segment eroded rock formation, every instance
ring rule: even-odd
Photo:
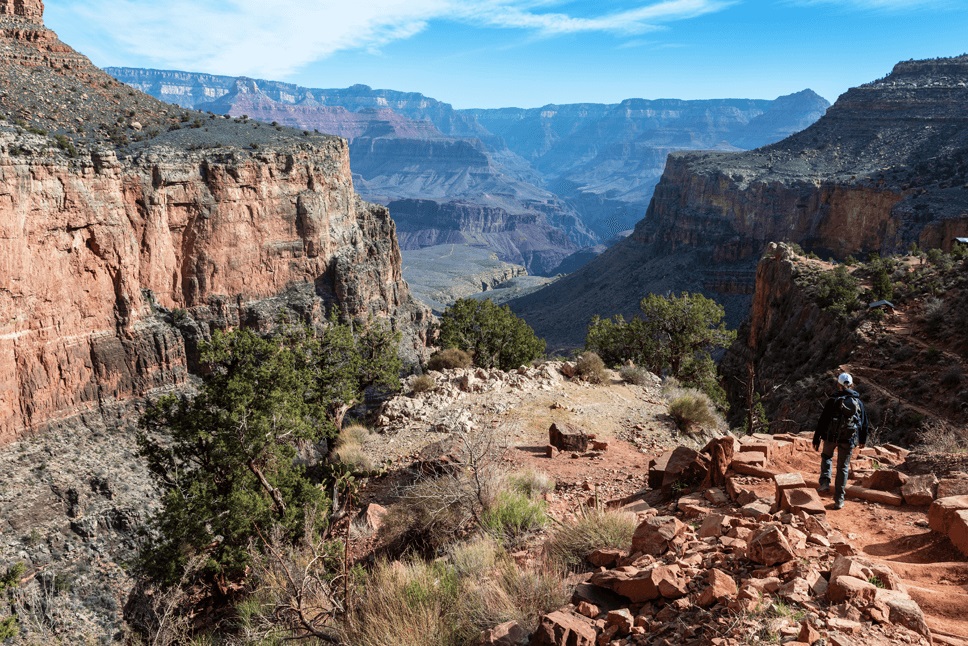
[[[178,110],[120,86],[40,25],[42,3],[4,3],[2,52],[9,82],[0,104],[13,123],[0,121],[0,399],[0,445],[59,419],[109,409],[132,398],[185,382],[195,343],[216,327],[271,322],[276,309],[286,306],[308,321],[323,317],[328,306],[338,306],[344,316],[357,319],[383,318],[404,332],[411,355],[421,344],[427,311],[414,303],[402,278],[395,228],[386,208],[365,203],[354,193],[346,141],[332,137],[307,137],[289,132],[252,133],[252,126]],[[21,99],[32,92],[37,100],[28,108]],[[80,95],[77,116],[71,106]]]
[[[916,241],[922,248],[948,247],[953,236],[968,235],[968,117],[962,108],[968,101],[968,55],[958,58],[900,63],[888,77],[846,92],[815,125],[778,143],[745,153],[706,152],[672,153],[645,216],[632,235],[574,275],[512,305],[541,334],[551,335],[551,344],[578,344],[591,314],[634,313],[636,304],[646,293],[699,289],[723,302],[734,326],[746,316],[753,290],[755,263],[769,241],[792,241],[825,257],[843,258],[851,254],[898,252]]]

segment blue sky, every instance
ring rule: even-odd
[[[67,42],[99,64],[174,69],[283,80],[311,87],[345,87],[356,83],[422,93],[459,107],[535,107],[551,103],[616,102],[626,98],[773,98],[809,87],[831,101],[850,87],[881,77],[899,60],[959,55],[968,52],[968,0],[274,0],[46,0],[45,22]]]

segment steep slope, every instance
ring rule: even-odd
[[[532,222],[527,243],[521,241],[519,229],[494,230],[491,240],[472,242],[496,252],[505,261],[525,264],[532,273],[551,274],[565,257],[597,241],[570,206],[539,185],[541,181],[533,170],[472,118],[457,111],[449,105],[415,93],[376,90],[360,85],[344,89],[311,89],[278,82],[167,71],[108,68],[115,77],[158,98],[220,114],[245,115],[261,121],[339,135],[349,140],[351,164],[358,192],[366,199],[387,205],[392,200],[412,200],[404,213],[391,212],[398,223],[411,229],[428,215],[421,210],[433,212],[460,210],[467,212],[501,209],[510,220],[520,216]],[[434,243],[434,232],[410,238]],[[470,222],[468,242],[473,240],[474,230],[484,225]],[[539,250],[537,255],[519,250],[522,246]]]
[[[968,341],[962,333],[968,324],[968,281],[965,260],[937,256],[937,266],[911,257],[891,258],[894,310],[870,310],[862,297],[859,309],[845,314],[824,307],[817,289],[819,275],[833,270],[829,263],[797,256],[787,245],[773,245],[758,265],[751,315],[721,364],[736,424],[741,424],[747,409],[748,366],[752,365],[755,373],[754,390],[761,395],[773,433],[814,429],[824,400],[835,390],[834,378],[841,370],[851,372],[866,405],[872,426],[871,443],[895,442],[925,450],[950,451],[968,447]],[[856,265],[850,269],[864,289],[870,286],[870,268]]]
[[[60,420],[109,414],[141,394],[185,382],[197,342],[218,326],[271,323],[279,306],[287,306],[308,321],[335,305],[349,318],[384,318],[405,333],[410,355],[418,351],[426,328],[426,311],[412,300],[402,276],[394,225],[385,208],[364,203],[353,191],[347,145],[341,139],[297,133],[175,108],[121,85],[57,39],[42,23],[41,1],[5,3],[0,16],[3,75],[0,113],[0,257],[3,262],[0,307],[0,445]]]
[[[700,152],[671,154],[646,215],[629,238],[575,274],[511,305],[553,344],[579,344],[591,314],[632,313],[643,294],[683,290],[702,291],[725,304],[730,321],[736,326],[747,314],[753,291],[756,260],[767,241],[793,241],[823,256],[843,257],[875,251],[885,253],[906,249],[913,241],[925,248],[947,246],[952,236],[968,233],[968,116],[962,108],[968,103],[968,55],[958,58],[900,63],[886,78],[846,92],[818,123],[778,143],[745,153]]]

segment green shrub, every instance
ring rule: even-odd
[[[212,341],[202,346],[202,360],[209,369],[196,395],[167,395],[147,407],[138,439],[141,454],[162,492],[162,508],[153,519],[150,539],[140,561],[144,576],[162,585],[193,584],[244,580],[251,561],[250,543],[277,524],[285,528],[287,535],[295,539],[305,533],[308,509],[329,509],[328,486],[318,486],[314,475],[296,458],[299,446],[333,439],[346,409],[361,398],[366,388],[395,387],[399,382],[398,337],[379,327],[355,331],[351,326],[337,323],[335,316],[324,330],[282,326],[271,338],[243,329],[213,335]],[[193,574],[187,571],[189,562],[204,556],[205,566]],[[194,580],[183,581],[190,573]]]
[[[695,386],[706,389],[713,385],[718,388],[715,365],[710,354],[718,348],[728,347],[735,338],[736,332],[726,328],[724,323],[725,311],[722,306],[700,294],[690,294],[685,292],[679,295],[661,296],[649,295],[640,302],[641,315],[627,322],[620,315],[610,319],[593,318],[589,325],[585,343],[586,349],[594,351],[610,366],[629,360],[657,374],[669,374]],[[719,394],[712,388],[718,398]]]
[[[411,394],[420,394],[433,391],[436,387],[436,383],[433,377],[425,374],[415,377],[411,383]]]
[[[671,400],[669,406],[669,413],[675,421],[678,428],[684,432],[691,432],[698,427],[713,427],[718,425],[719,421],[715,413],[713,403],[705,393],[694,389],[685,389],[682,393]]]
[[[593,384],[602,384],[607,382],[608,378],[603,360],[594,352],[590,351],[586,351],[577,358],[576,365],[576,370],[578,375],[584,380]]]
[[[581,568],[585,562],[586,555],[594,550],[604,548],[629,549],[634,532],[638,524],[634,515],[623,512],[616,512],[591,510],[585,512],[579,519],[561,525],[552,535],[545,545],[545,550],[552,560],[570,568]]]
[[[817,293],[821,307],[828,309],[842,315],[845,315],[855,310],[859,306],[858,295],[858,281],[847,270],[843,265],[839,265],[834,270],[821,273],[818,280]]]
[[[536,336],[532,328],[524,321],[513,314],[508,306],[497,306],[491,300],[459,299],[441,314],[439,342],[443,348],[458,348],[473,354],[475,364],[485,368],[497,367],[503,370],[511,370],[526,364],[543,355],[546,342]]]
[[[523,536],[544,526],[547,522],[546,505],[543,501],[537,501],[533,500],[523,493],[511,490],[499,493],[497,497],[484,511],[481,521],[485,529],[507,544],[515,544]]]
[[[456,348],[450,348],[434,353],[427,362],[427,370],[442,371],[446,369],[454,369],[467,368],[471,366],[473,362],[471,355],[463,350]]]

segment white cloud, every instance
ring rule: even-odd
[[[853,9],[896,11],[914,9],[939,9],[956,7],[957,0],[787,0],[787,4],[808,5],[830,5]]]
[[[736,0],[655,0],[635,2],[618,11],[601,12],[599,2],[586,2],[599,12],[592,15],[577,15],[553,9],[561,6],[560,0],[292,0],[215,0],[204,3],[193,0],[47,0],[47,16],[56,11],[59,18],[81,22],[91,41],[88,52],[119,52],[110,58],[135,57],[155,66],[282,79],[307,64],[342,51],[362,49],[377,50],[385,44],[412,37],[425,29],[432,20],[448,20],[476,26],[521,30],[545,37],[581,32],[599,32],[626,35],[646,33],[668,23],[722,10]]]

